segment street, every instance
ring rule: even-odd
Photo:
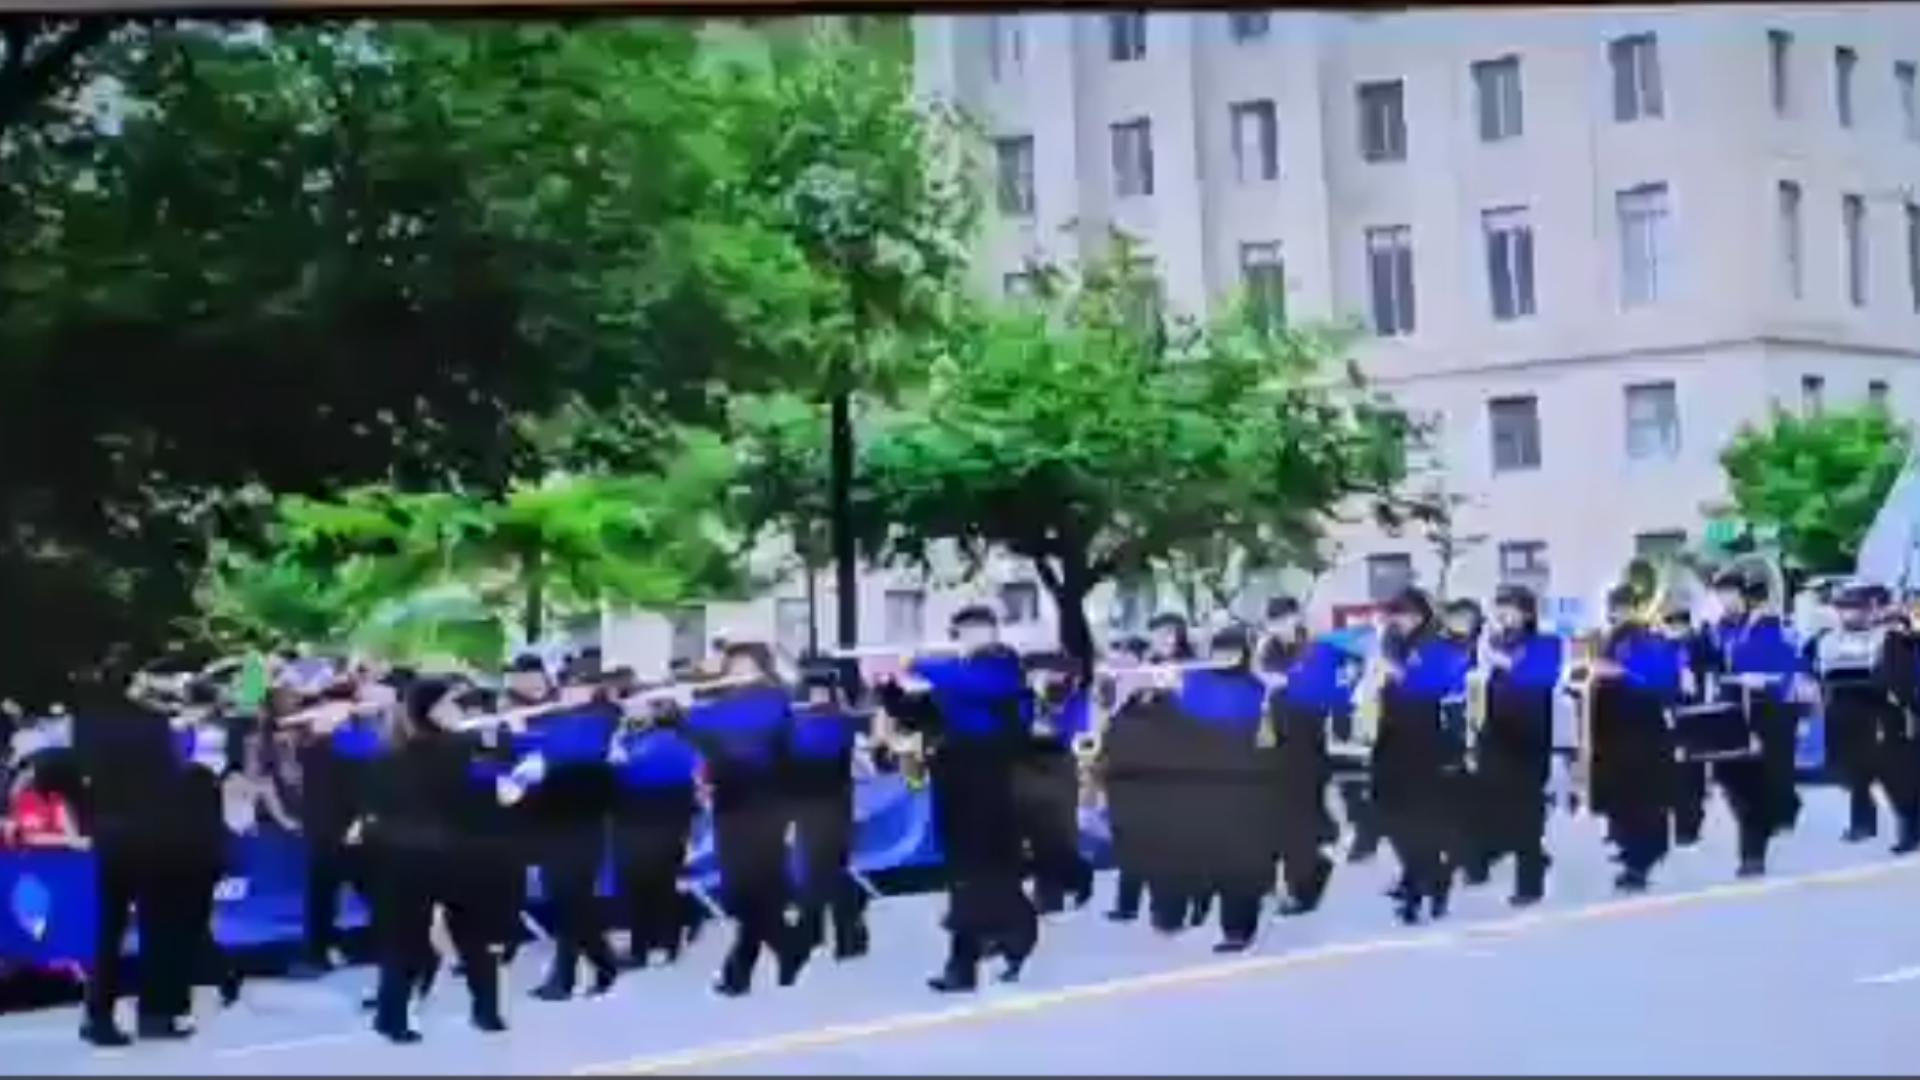
[[[1593,821],[1556,818],[1553,898],[1534,913],[1511,914],[1502,881],[1459,897],[1454,917],[1434,927],[1398,928],[1380,894],[1391,870],[1387,860],[1341,870],[1325,910],[1305,920],[1269,923],[1257,953],[1223,962],[1210,955],[1211,931],[1171,940],[1105,922],[1095,910],[1053,920],[1025,982],[957,1002],[935,998],[921,984],[941,954],[934,897],[886,900],[874,910],[876,955],[863,963],[812,967],[795,991],[775,991],[768,971],[753,998],[722,1002],[705,991],[721,945],[711,932],[677,970],[633,973],[608,998],[545,1006],[524,1000],[547,950],[530,948],[515,971],[510,1035],[485,1037],[465,1027],[462,987],[445,980],[426,1010],[424,1045],[392,1049],[364,1030],[356,1006],[371,974],[358,968],[317,984],[255,982],[239,1007],[223,1014],[203,995],[201,1036],[193,1043],[99,1054],[76,1042],[71,1009],[0,1020],[0,1069],[10,1073],[718,1073],[807,1075],[1025,1073],[1902,1073],[1912,1068],[1906,1044],[1920,981],[1920,862],[1890,862],[1878,848],[1839,845],[1841,809],[1831,791],[1814,791],[1799,832],[1779,846],[1774,875],[1760,882],[1730,882],[1729,822],[1717,815],[1703,848],[1674,856],[1646,897],[1614,899]]]

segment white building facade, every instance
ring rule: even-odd
[[[1743,423],[1763,419],[1769,407],[1816,408],[1879,396],[1908,416],[1920,399],[1920,9],[1895,4],[1445,10],[1395,14],[1281,12],[1105,12],[917,16],[914,27],[919,90],[961,106],[992,138],[984,174],[990,213],[976,268],[982,290],[1013,291],[1029,261],[1070,262],[1094,252],[1113,228],[1131,234],[1153,260],[1171,310],[1204,316],[1244,290],[1279,318],[1364,325],[1356,357],[1374,382],[1434,426],[1435,479],[1461,500],[1454,533],[1468,540],[1447,570],[1452,593],[1483,596],[1503,579],[1532,583],[1566,612],[1593,599],[1635,552],[1695,540],[1724,487],[1716,456]],[[863,638],[877,642],[939,632],[947,609],[975,599],[1004,599],[1044,637],[1053,617],[1022,567],[1008,565],[959,588],[878,570],[862,588]],[[1376,598],[1410,577],[1433,586],[1442,562],[1426,538],[1355,527],[1338,534],[1328,574],[1296,585],[1317,609]],[[789,642],[805,639],[803,583],[782,595],[706,615],[706,622]],[[1137,623],[1165,592],[1097,598],[1096,626]],[[821,640],[830,640],[831,596],[821,584]]]

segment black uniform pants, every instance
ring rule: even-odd
[[[346,843],[346,823],[322,820],[307,824],[305,897],[303,910],[305,951],[309,961],[324,964],[333,948],[338,944],[338,919],[341,889],[351,886],[364,893],[365,888],[359,850]]]
[[[616,874],[626,922],[631,935],[630,952],[634,960],[644,960],[650,951],[659,950],[677,956],[682,936],[682,901],[678,886],[696,805],[692,789],[639,790],[630,788],[618,794],[614,813],[613,844]]]
[[[824,944],[827,922],[831,920],[836,948],[845,952],[863,944],[865,895],[849,872],[854,833],[853,790],[850,775],[844,780],[804,785],[793,797],[792,812],[800,855],[801,871],[799,938],[811,949]]]
[[[787,815],[768,778],[749,778],[716,788],[714,829],[724,903],[735,927],[735,935],[723,966],[723,981],[745,986],[763,950],[771,949],[778,957],[799,951],[799,940],[785,918],[790,893],[786,863]]]
[[[580,960],[584,958],[602,977],[611,973],[616,965],[606,938],[596,887],[606,851],[606,832],[601,820],[573,821],[544,830],[539,841],[541,880],[552,913],[555,951],[547,982],[548,987],[571,991]]]
[[[1336,784],[1343,812],[1350,834],[1347,858],[1351,862],[1362,862],[1373,858],[1384,838],[1374,800],[1374,782],[1371,775],[1343,776]]]
[[[1849,689],[1834,692],[1829,699],[1825,715],[1827,752],[1837,778],[1849,795],[1849,832],[1858,835],[1871,835],[1877,832],[1878,816],[1873,787],[1882,781],[1881,724],[1879,714],[1886,709],[1883,695],[1880,701],[1872,700],[1870,695]]]
[[[1881,737],[1877,749],[1877,774],[1898,825],[1899,839],[1902,844],[1920,841],[1920,749],[1908,733],[1909,718],[1903,709],[1889,709],[1881,716]]]
[[[1709,785],[1706,764],[1698,761],[1678,761],[1673,769],[1672,818],[1674,844],[1685,847],[1697,843],[1703,830]]]
[[[1016,763],[1012,753],[993,747],[948,747],[934,757],[933,790],[936,830],[947,856],[949,910],[946,922],[950,937],[948,974],[963,980],[973,979],[978,960],[990,950],[1019,962],[1032,952],[1038,937],[1038,917],[1022,886],[1022,868],[1013,773]]]
[[[1738,827],[1740,858],[1743,864],[1764,863],[1772,837],[1790,829],[1797,819],[1800,801],[1794,780],[1797,719],[1790,707],[1773,703],[1755,703],[1752,714],[1754,727],[1760,746],[1757,756],[1718,762],[1714,768]]]
[[[374,1026],[388,1032],[408,1029],[409,999],[439,963],[430,937],[435,907],[443,909],[471,999],[471,1012],[477,1020],[499,1019],[499,966],[490,945],[494,930],[484,874],[475,875],[472,862],[416,849],[376,853],[370,870],[378,969]]]
[[[1543,891],[1546,859],[1543,845],[1547,821],[1546,781],[1550,773],[1550,750],[1544,745],[1510,745],[1489,742],[1480,749],[1475,777],[1477,819],[1475,827],[1477,842],[1476,856],[1490,863],[1511,854],[1515,861],[1514,891],[1517,896],[1536,897]]]
[[[204,930],[195,927],[194,883],[166,850],[135,840],[122,847],[105,845],[97,848],[97,913],[92,965],[86,990],[85,1013],[90,1024],[112,1026],[114,1005],[122,989],[124,963],[123,948],[127,929],[137,924],[140,942],[141,975],[137,1014],[143,1023],[168,1021],[189,1012],[193,973]]]
[[[1043,912],[1061,911],[1069,894],[1084,896],[1091,887],[1092,870],[1079,851],[1079,792],[1077,763],[1068,748],[1051,746],[1035,749],[1018,764],[1013,781],[1021,838],[1032,859],[1036,903]]]
[[[1290,899],[1305,908],[1317,905],[1329,879],[1332,867],[1321,846],[1337,836],[1326,803],[1326,786],[1332,772],[1321,733],[1322,718],[1309,714],[1288,714],[1285,725],[1286,734],[1277,749],[1274,799],[1277,813],[1275,837],[1282,882]]]

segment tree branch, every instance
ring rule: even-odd
[[[33,34],[30,27],[12,23],[0,29],[7,44],[7,62],[0,70],[0,134],[4,134],[33,108],[48,97],[82,54],[104,41],[112,28],[111,21],[100,18],[89,18],[77,22],[58,35],[51,44],[32,56],[28,55]]]

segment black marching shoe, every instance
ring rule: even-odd
[[[92,1046],[102,1049],[113,1049],[129,1047],[134,1040],[110,1020],[106,1021],[89,1021],[82,1024],[79,1034],[82,1040]]]
[[[1736,877],[1743,879],[1750,879],[1764,877],[1766,873],[1766,865],[1764,859],[1745,859],[1740,862],[1736,872]]]
[[[1252,939],[1246,938],[1231,937],[1222,940],[1214,945],[1212,951],[1218,955],[1235,955],[1246,951],[1252,946]]]
[[[1891,854],[1898,856],[1908,855],[1920,849],[1920,829],[1910,825],[1902,825],[1899,830],[1896,842],[1890,850]]]
[[[1462,879],[1464,884],[1470,887],[1477,887],[1487,885],[1491,878],[1491,868],[1489,863],[1484,860],[1475,859],[1462,866]]]
[[[1004,965],[999,977],[999,981],[1006,984],[1017,983],[1020,979],[1026,964],[1032,953],[1030,946],[1026,951],[1015,953],[1003,953],[1002,958]]]
[[[1281,901],[1278,907],[1278,914],[1282,917],[1290,918],[1303,916],[1311,913],[1318,908],[1318,900],[1288,898]]]
[[[588,991],[588,996],[593,997],[605,996],[614,988],[619,976],[619,967],[609,962],[606,966],[595,969],[593,981]]]
[[[1517,891],[1508,898],[1508,905],[1515,908],[1525,908],[1533,906],[1539,903],[1544,899],[1543,891],[1526,890]]]
[[[1409,891],[1406,895],[1399,897],[1395,905],[1396,916],[1402,924],[1412,926],[1421,923],[1422,906],[1419,898]]]
[[[529,996],[536,1000],[544,1002],[555,1003],[568,1001],[572,998],[573,992],[571,987],[555,981],[547,981],[531,991]]]
[[[140,1019],[137,1023],[136,1034],[139,1039],[145,1041],[181,1041],[191,1038],[196,1031],[189,1021],[176,1017],[153,1017]]]
[[[242,992],[242,976],[236,971],[229,971],[220,977],[217,988],[220,1002],[223,1008],[231,1008],[238,1003]]]
[[[499,1034],[508,1031],[507,1025],[497,1010],[488,1009],[475,1011],[471,1017],[472,1026],[479,1031],[490,1034]]]
[[[978,973],[950,968],[928,980],[928,986],[936,992],[944,994],[973,993],[978,989]]]
[[[1109,921],[1123,924],[1136,922],[1140,916],[1137,910],[1128,910],[1120,908],[1116,908],[1105,913],[1105,918]]]
[[[375,1032],[394,1045],[412,1045],[420,1043],[423,1037],[419,1032],[405,1024],[376,1024],[374,1028]]]
[[[1443,887],[1429,898],[1429,909],[1430,917],[1435,920],[1443,919],[1448,915],[1450,908],[1450,889]]]
[[[1877,838],[1877,828],[1869,826],[1852,825],[1844,832],[1841,838],[1843,843],[1854,844],[1866,842]]]
[[[1650,883],[1648,875],[1643,871],[1629,869],[1621,872],[1614,881],[1615,891],[1625,894],[1636,894],[1645,892],[1649,887]]]
[[[813,951],[810,945],[794,944],[788,946],[778,954],[776,972],[778,985],[782,987],[791,987],[796,983],[810,960]]]

